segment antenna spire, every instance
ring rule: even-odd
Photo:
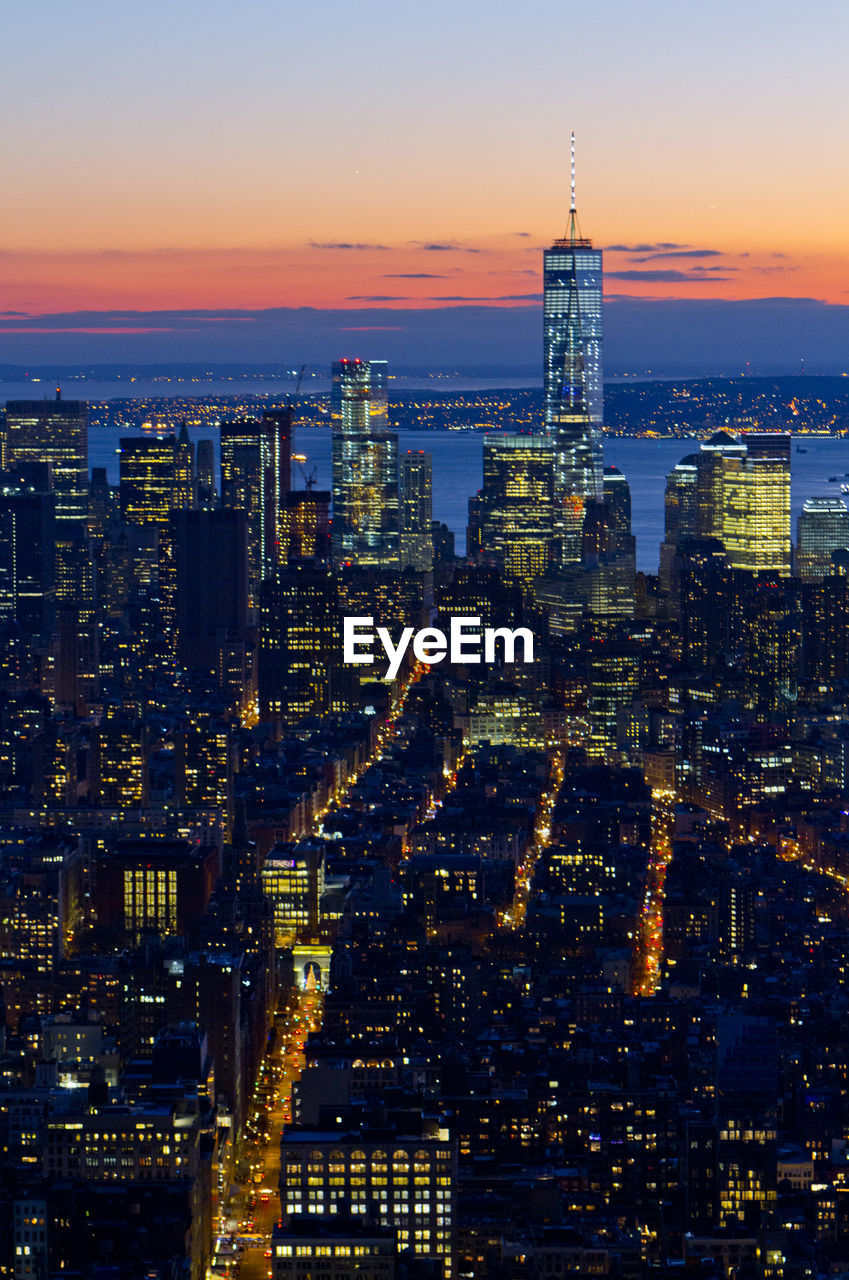
[[[575,134],[573,129],[570,136],[571,142],[571,198],[570,213],[574,214],[576,211],[576,177],[575,154]]]

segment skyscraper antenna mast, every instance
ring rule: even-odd
[[[571,138],[571,199],[570,212],[573,216],[576,212],[576,177],[575,154],[575,134],[573,129],[570,136]]]

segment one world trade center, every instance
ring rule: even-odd
[[[576,213],[575,192],[574,137],[572,133],[572,195],[569,222],[565,236],[544,251],[544,409],[546,433],[554,443],[555,559],[563,566],[580,561],[586,502],[603,497],[602,421],[603,417],[602,349],[602,253],[581,235]]]

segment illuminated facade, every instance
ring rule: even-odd
[[[484,488],[480,496],[480,527],[479,538],[480,554],[483,559],[493,558],[508,576],[526,584],[545,573],[551,561],[554,530],[553,466],[556,448],[550,438],[543,437],[493,434],[484,436],[483,455]]]
[[[308,488],[303,490],[292,490],[287,494],[284,509],[284,533],[283,546],[285,550],[285,557],[290,563],[303,561],[326,562],[330,552],[330,507],[331,495],[329,491]]]
[[[631,531],[631,495],[627,479],[616,467],[609,467],[604,469],[603,502],[588,501],[585,508],[582,548],[583,569],[582,588],[590,614],[600,620],[614,621],[633,616],[634,610],[636,566],[636,543]]]
[[[337,1230],[319,1231],[312,1222],[296,1232],[276,1230],[272,1242],[272,1280],[301,1280],[308,1275],[333,1277],[337,1280],[393,1280],[397,1273],[397,1252],[394,1237],[369,1230],[358,1232],[340,1223]]]
[[[145,728],[138,722],[118,715],[113,715],[103,720],[93,736],[93,769],[92,788],[95,801],[103,807],[134,809],[147,803],[147,736]]]
[[[249,601],[251,607],[257,607],[260,586],[276,562],[276,515],[273,498],[271,441],[268,434],[257,421],[222,422],[220,430],[221,507],[247,512],[248,534]]]
[[[146,525],[165,526],[174,504],[177,447],[174,437],[121,437],[119,466],[121,515],[125,522],[132,525]]]
[[[281,1199],[284,1221],[294,1216],[346,1214],[393,1228],[399,1251],[410,1250],[413,1254],[433,1260],[439,1280],[448,1280],[453,1274],[455,1156],[446,1131],[433,1139],[392,1139],[384,1143],[365,1141],[349,1133],[301,1132],[296,1128],[284,1131],[281,1147]]]
[[[588,703],[589,729],[588,756],[595,759],[608,759],[617,746],[619,713],[629,706],[638,690],[639,662],[636,650],[626,643],[601,643],[595,644],[590,653],[588,667]]]
[[[744,456],[726,456],[723,460],[723,479],[722,538],[729,566],[754,572],[773,572],[789,577],[792,566],[790,498],[791,472],[791,438],[789,433],[747,433],[744,437]]]
[[[87,513],[88,459],[87,449],[88,431],[88,405],[81,401],[64,401],[58,392],[55,401],[8,401],[6,407],[6,466],[11,468],[25,462],[48,463],[51,469],[52,487],[56,495],[56,521],[85,521]]]
[[[86,524],[88,501],[88,405],[81,401],[63,401],[58,390],[55,401],[7,401],[5,437],[5,467],[14,469],[49,464],[49,485],[55,495],[55,589],[57,599],[72,601],[78,606],[91,607],[91,587],[86,540]]]
[[[385,369],[379,365],[373,396],[371,364],[360,360],[344,360],[334,367],[335,388],[334,398],[338,408],[334,423],[332,450],[332,486],[333,500],[332,551],[334,564],[396,569],[399,564],[399,471],[397,434],[384,429],[385,413]]]
[[[742,464],[746,451],[740,440],[725,431],[718,431],[703,443],[698,454],[698,469],[695,536],[722,540],[725,532],[726,477]]]
[[[175,446],[175,459],[174,488],[172,498],[172,509],[192,509],[195,505],[195,452],[184,421],[181,427]]]
[[[178,732],[176,746],[175,775],[176,788],[181,804],[189,808],[216,809],[220,811],[226,840],[231,838],[233,803],[234,750],[231,732],[226,724],[210,723],[208,717],[201,717]]]
[[[274,916],[275,945],[280,948],[287,946],[299,935],[314,933],[318,930],[320,901],[324,892],[325,866],[323,850],[317,846],[279,846],[272,849],[261,871],[261,883],[263,891],[273,904]]]
[[[849,548],[849,510],[842,499],[834,497],[815,497],[806,501],[797,521],[797,537],[796,560],[797,573],[803,582],[818,582],[833,572],[832,552]]]
[[[337,584],[328,569],[308,563],[281,569],[264,584],[261,596],[258,662],[258,680],[261,721],[292,724],[306,716],[325,713],[333,708],[337,692],[335,677],[341,665],[341,632],[337,606]]]
[[[374,360],[367,362],[343,359],[332,363],[331,373],[331,393],[330,408],[332,421],[339,424],[348,423],[349,429],[365,429],[370,426],[382,429],[388,428],[388,362]],[[357,382],[361,373],[367,376],[368,386],[367,399],[352,393],[352,379]],[[361,366],[359,371],[351,366]]]
[[[184,840],[121,840],[111,849],[99,855],[97,878],[97,916],[101,924],[137,939],[148,932],[162,936],[182,933],[201,918],[210,898],[219,869],[218,851],[208,846],[193,846]]]
[[[418,572],[429,573],[433,567],[432,502],[432,455],[421,450],[411,450],[402,455],[400,463],[400,567],[413,569]]]
[[[574,563],[580,559],[580,541],[585,500],[602,498],[602,447],[601,434],[603,417],[602,314],[602,252],[580,233],[575,206],[573,157],[572,205],[567,233],[544,252],[544,427],[555,447],[555,482],[557,558],[562,563]]]
[[[170,1108],[124,1107],[89,1109],[48,1120],[43,1158],[44,1173],[59,1178],[84,1178],[91,1181],[156,1181],[189,1178],[195,1174],[198,1160],[199,1123],[195,1114]]]
[[[672,577],[674,557],[684,539],[696,536],[697,526],[697,504],[699,469],[699,455],[688,455],[674,467],[667,477],[664,504],[664,539],[660,547],[660,561],[659,572],[661,589],[668,594],[672,589]]]

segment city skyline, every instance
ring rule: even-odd
[[[176,7],[43,0],[36,17],[16,10],[6,75],[12,181],[4,204],[6,300],[0,323],[0,1041],[0,1274],[10,1280],[436,1280],[849,1280],[849,293],[843,298],[846,176],[817,125],[841,118],[843,9],[821,0],[803,16],[788,1],[646,6],[459,0],[407,12],[382,0],[301,10],[269,0],[188,0]],[[663,369],[730,367],[732,377],[658,377]]]

